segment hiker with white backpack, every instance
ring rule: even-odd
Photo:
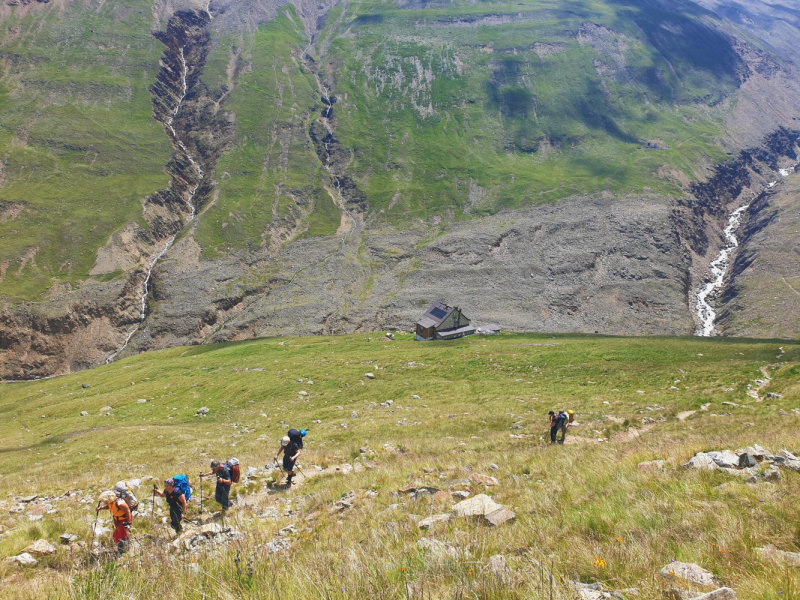
[[[113,491],[109,490],[102,492],[98,500],[98,511],[103,510],[109,510],[113,518],[115,529],[112,537],[117,546],[117,554],[120,555],[126,551],[132,522],[132,512],[126,501]]]
[[[164,491],[159,491],[156,484],[153,485],[154,494],[166,499],[170,512],[170,523],[175,532],[179,534],[183,531],[181,523],[187,511],[187,501],[191,495],[191,490],[185,475],[178,475],[164,481]]]
[[[560,444],[564,444],[568,428],[574,419],[574,411],[570,410],[561,410],[556,417],[556,428],[561,434],[560,438],[556,442]]]

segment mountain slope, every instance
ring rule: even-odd
[[[788,16],[777,31],[763,19],[745,23],[722,5],[649,1],[481,3],[361,3],[159,2],[63,2],[3,6],[2,169],[0,236],[0,365],[5,377],[28,377],[79,369],[141,349],[275,334],[409,327],[422,305],[436,298],[463,305],[468,315],[518,329],[623,333],[691,333],[694,329],[694,295],[723,241],[727,214],[795,167],[800,92],[789,35],[796,25]],[[781,11],[759,3],[747,13]]]

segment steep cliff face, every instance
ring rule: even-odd
[[[647,0],[566,9],[532,0],[517,8],[365,3],[259,2],[173,0],[93,7],[104,38],[82,42],[108,67],[105,103],[113,122],[80,145],[58,129],[45,139],[31,103],[4,114],[14,132],[0,176],[0,377],[28,378],[76,370],[146,349],[280,334],[327,333],[409,326],[432,299],[458,303],[474,321],[494,321],[508,328],[626,334],[693,333],[696,295],[725,239],[722,231],[732,210],[750,203],[742,225],[742,244],[717,302],[722,333],[759,334],[756,315],[745,328],[735,316],[748,309],[745,288],[779,214],[789,214],[794,196],[777,195],[792,179],[779,175],[796,161],[800,88],[789,46],[761,43],[713,2],[683,3],[680,9]],[[161,174],[105,203],[127,210],[100,239],[77,199],[33,241],[27,241],[55,194],[31,202],[27,182],[66,171],[92,174],[101,184],[119,170],[152,174],[156,154]],[[3,81],[30,95],[34,70],[19,51],[33,28],[51,27],[56,11],[27,9],[0,19],[8,34],[0,55],[13,67]],[[80,87],[72,56],[66,82],[51,82],[52,90],[78,89],[74,110],[92,111],[99,91]],[[132,59],[114,44],[113,23],[120,22],[149,54]],[[126,101],[140,107],[126,145],[115,146],[124,135]],[[60,15],[70,23],[86,21],[88,7],[69,3]],[[54,100],[48,122],[81,127],[75,116],[61,114]],[[120,64],[140,78],[117,90]],[[57,260],[48,249],[59,239],[74,241]],[[66,26],[51,35],[66,42],[75,31]],[[149,90],[147,126],[140,112]]]

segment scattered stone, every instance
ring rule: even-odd
[[[113,410],[113,408],[109,406],[107,406],[100,409],[100,414],[112,412]]]
[[[782,397],[780,394],[772,392],[768,393],[767,393],[766,397],[768,398],[779,399]]]
[[[695,597],[694,600],[737,600],[736,592],[732,588],[722,587],[708,593]]]
[[[425,550],[430,554],[437,558],[456,558],[459,552],[452,546],[446,544],[439,540],[423,537],[418,540],[418,548]]]
[[[454,499],[459,500],[463,500],[469,497],[471,492],[467,491],[453,491],[451,494]]]
[[[375,379],[375,375],[373,373],[369,372],[364,374],[364,377],[368,379]]]
[[[356,411],[353,411],[351,414],[351,418],[356,419],[354,418],[358,418],[358,415]]]
[[[250,466],[247,468],[246,475],[248,477],[253,477],[258,473],[258,469],[256,467]]]
[[[767,558],[780,562],[783,562],[792,567],[800,567],[800,553],[782,551],[769,544],[768,546],[761,548],[756,548],[756,552]]]
[[[31,544],[23,550],[23,553],[27,553],[31,555],[40,556],[49,556],[56,553],[56,548],[44,539],[39,539]]]
[[[674,562],[662,568],[660,572],[664,577],[678,579],[682,579],[698,585],[718,585],[718,581],[714,574],[693,563]]]
[[[457,517],[485,516],[501,508],[501,505],[497,504],[492,498],[484,494],[480,494],[460,502],[453,507],[453,514]]]
[[[304,397],[309,395],[308,394],[306,391],[301,390],[301,391],[298,392],[299,395]]]
[[[780,471],[776,469],[767,469],[763,474],[764,480],[770,482],[780,482],[782,479],[782,475]]]
[[[86,411],[82,411],[80,414],[80,416],[85,417],[89,416],[89,413]]]
[[[445,513],[433,515],[418,522],[419,528],[425,530],[429,529],[435,525],[441,523],[446,523],[450,521],[452,515]]]
[[[493,575],[502,580],[509,579],[513,573],[506,563],[506,556],[499,554],[491,557],[490,558],[487,564],[487,568]]]
[[[68,533],[65,533],[60,536],[60,540],[61,544],[65,545],[69,545],[75,542],[79,539],[77,535],[72,534]]]
[[[483,517],[486,522],[491,526],[495,527],[514,520],[516,516],[514,512],[502,507]]]
[[[85,389],[89,388],[90,386],[90,384],[82,384],[82,388]]]
[[[702,405],[701,404],[700,410],[703,411],[708,411],[709,406],[713,403],[709,402]]]
[[[734,468],[738,466],[739,462],[739,456],[733,452],[726,450],[722,452],[709,452],[708,454],[720,468]]]
[[[491,463],[489,466],[490,469],[494,470],[498,470],[499,468],[500,467],[496,464],[495,463]]]
[[[12,558],[12,560],[21,566],[26,567],[31,567],[37,565],[37,560],[27,552],[24,552],[19,555]]]
[[[665,460],[653,460],[651,461],[642,462],[637,465],[638,470],[647,472],[648,471],[654,471],[663,470],[665,466]]]
[[[698,453],[683,466],[688,468],[692,468],[708,470],[713,470],[719,467],[708,454],[700,452]]]
[[[207,407],[202,407],[197,410],[195,416],[205,417],[208,413],[209,415],[210,409]]]
[[[413,399],[417,399],[417,400],[421,399],[419,395],[414,394],[414,395],[409,396]]]
[[[487,487],[499,485],[499,481],[496,477],[489,476],[482,474],[473,473],[469,478],[475,483],[483,485]]]
[[[36,495],[30,495],[32,496],[20,497],[15,498],[16,503],[17,502],[24,503],[28,503],[32,502],[38,498],[40,496]]]

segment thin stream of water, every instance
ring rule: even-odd
[[[750,206],[745,204],[732,212],[728,221],[728,226],[724,229],[724,234],[728,242],[727,246],[721,250],[717,258],[709,264],[712,280],[704,284],[697,293],[697,301],[696,312],[699,323],[696,332],[696,336],[709,337],[715,335],[715,327],[716,313],[707,300],[712,297],[722,288],[725,275],[730,264],[731,256],[738,247],[738,241],[734,234],[739,228],[743,214]]]

